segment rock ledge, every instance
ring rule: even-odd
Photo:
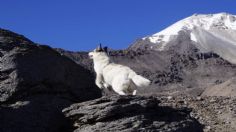
[[[74,126],[75,132],[96,131],[130,131],[128,132],[137,131],[178,131],[185,132],[189,131],[193,132],[198,131],[196,132],[202,131],[202,126],[195,119],[190,117],[191,110],[187,108],[173,108],[166,106],[161,106],[159,101],[156,97],[132,96],[118,96],[105,96],[101,98],[94,100],[76,104],[74,104],[67,108],[63,110],[65,116],[72,120]]]

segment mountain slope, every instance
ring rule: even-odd
[[[169,48],[170,49],[165,51],[143,50],[126,50],[114,51],[110,52],[110,56],[114,62],[128,66],[135,70],[138,73],[146,77],[152,81],[151,87],[146,88],[142,88],[138,89],[138,94],[157,94],[178,95],[182,94],[193,95],[200,95],[206,88],[214,86],[224,82],[236,75],[236,65],[232,64],[218,56],[218,55],[210,52],[208,53],[202,53],[193,45],[189,45],[189,41],[184,41],[180,42],[176,45]],[[87,58],[83,58],[89,60],[85,61],[80,59],[76,59],[79,53],[67,52],[68,57],[75,56],[70,59],[72,59],[79,64],[87,65],[87,69],[92,69],[92,61]],[[83,62],[90,62],[88,66],[87,63]],[[85,56],[85,53],[80,54]],[[62,52],[66,54],[66,51]]]
[[[206,15],[200,14],[202,15],[194,14],[194,15],[179,21],[169,27],[159,32],[149,36],[143,38],[134,43],[130,48],[133,49],[141,48],[145,45],[146,48],[151,49],[162,51],[167,50],[170,45],[171,41],[176,41],[176,37],[182,35],[180,32],[186,32],[188,36],[194,45],[203,52],[211,52],[215,53],[219,55],[223,58],[231,62],[232,63],[236,64],[236,53],[235,55],[236,49],[236,16],[230,14],[224,13],[220,13],[216,14],[210,14]]]

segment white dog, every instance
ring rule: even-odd
[[[109,58],[107,52],[107,47],[103,48],[102,49],[101,44],[98,48],[93,51],[89,53],[89,57],[94,60],[93,61],[94,65],[94,69],[96,73],[96,79],[95,83],[100,89],[105,88],[112,87],[114,91],[120,95],[124,95],[131,94],[136,95],[136,87],[145,87],[149,85],[151,81],[141,76],[136,74],[133,70],[126,66],[121,65],[113,63]]]

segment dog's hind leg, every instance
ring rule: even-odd
[[[125,90],[123,86],[121,85],[123,84],[116,84],[118,85],[113,85],[113,87],[112,87],[114,91],[120,95],[126,95],[125,91],[123,90]]]
[[[137,93],[137,89],[136,91],[137,87],[131,79],[130,80],[129,86],[127,90],[129,94],[136,95]]]

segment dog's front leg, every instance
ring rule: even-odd
[[[97,74],[95,83],[96,83],[97,86],[101,89],[103,89],[104,88],[103,83],[103,78],[102,74]]]

